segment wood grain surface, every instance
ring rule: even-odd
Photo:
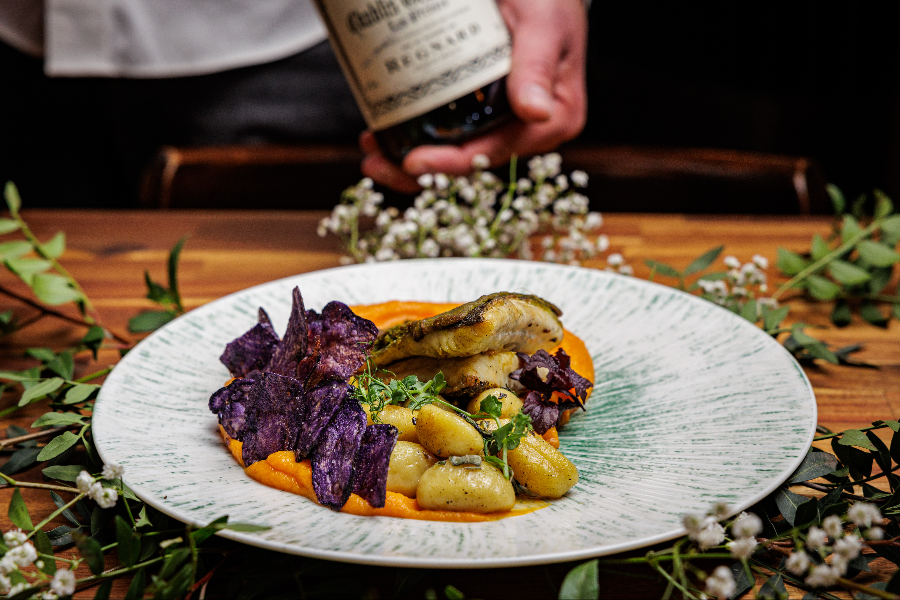
[[[68,244],[62,262],[81,284],[105,324],[133,342],[140,338],[127,334],[127,319],[151,305],[145,298],[144,271],[159,281],[165,281],[167,252],[180,239],[187,236],[180,267],[180,292],[188,309],[250,286],[298,273],[340,266],[340,243],[335,237],[319,238],[315,228],[323,212],[161,212],[25,211],[24,217],[42,241],[63,230]],[[828,235],[830,219],[801,217],[711,217],[607,214],[601,231],[610,238],[610,252],[620,252],[639,278],[649,277],[648,258],[681,268],[710,248],[725,244],[725,252],[747,262],[755,253],[767,257],[772,265],[767,272],[774,278],[777,247],[806,251],[812,234]],[[874,420],[900,418],[900,328],[895,320],[885,330],[857,320],[842,330],[829,326],[829,305],[790,299],[791,319],[823,327],[812,333],[832,345],[864,344],[855,358],[879,367],[866,369],[820,364],[806,369],[818,399],[820,424],[833,430],[867,426]],[[572,564],[533,568],[432,573],[435,583],[450,582],[471,597],[545,598],[554,596],[554,589]],[[2,369],[22,368],[30,364],[23,354],[26,347],[65,347],[85,333],[83,327],[48,316],[1,342]],[[650,578],[626,577],[621,569],[601,573],[601,598],[658,598],[664,590],[648,570],[629,568],[629,573]],[[33,515],[40,518],[55,509],[46,490],[22,490]],[[31,405],[3,420],[3,430],[12,423],[27,428],[43,410]],[[76,365],[81,374],[116,361],[117,352],[113,348],[102,351],[96,364],[81,356]],[[856,580],[864,584],[894,567],[881,559],[873,563],[874,573],[860,575]],[[35,311],[5,296],[0,296],[0,312],[12,308],[26,316]],[[0,286],[28,294],[5,270]],[[43,481],[39,468],[15,476],[26,481]],[[112,598],[123,598],[128,584],[119,580],[113,590]],[[0,488],[0,503],[6,507],[13,491]],[[7,393],[0,402],[1,410],[17,400]],[[2,509],[0,527],[6,531],[11,525]],[[605,268],[605,259],[588,262],[588,267]],[[93,597],[90,590],[75,597]],[[802,597],[796,589],[790,597]],[[646,550],[627,555],[642,556]],[[374,570],[375,581],[383,575]]]

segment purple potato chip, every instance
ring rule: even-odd
[[[314,492],[319,503],[333,509],[340,509],[347,501],[353,490],[354,463],[366,426],[366,414],[358,402],[352,398],[347,398],[342,404],[333,420],[325,430],[321,441],[312,459],[312,480]]]
[[[248,389],[242,455],[245,467],[264,459],[274,452],[294,449],[300,427],[305,415],[306,404],[302,396],[302,385],[295,379],[272,373],[262,373]]]
[[[296,376],[297,363],[306,356],[308,335],[307,333],[306,312],[304,308],[303,300],[298,287],[295,287],[292,292],[292,310],[284,336],[274,352],[265,370],[271,372],[292,377]]]
[[[280,341],[271,324],[260,322],[245,333],[228,344],[220,358],[233,377],[240,378],[261,370],[269,363]]]
[[[355,475],[353,492],[367,501],[372,507],[379,508],[385,506],[386,494],[386,487],[390,457],[398,436],[398,430],[395,426],[387,424],[375,424],[367,426],[354,462]]]
[[[544,401],[539,393],[531,391],[523,398],[523,405],[521,412],[530,416],[532,421],[532,426],[537,433],[542,435],[552,427],[557,425],[561,413],[558,405],[549,401]]]
[[[365,358],[367,353],[378,334],[378,329],[372,322],[354,314],[347,305],[335,301],[327,304],[320,315],[312,310],[306,312],[306,320],[309,330],[309,344],[311,348],[317,348],[319,355],[318,362],[311,377],[318,381],[335,380],[347,380],[365,364]]]
[[[258,312],[258,322],[267,324],[272,325],[271,320],[268,314],[263,307],[259,307]]]
[[[209,404],[210,410],[217,415],[220,424],[231,438],[242,441],[246,428],[246,422],[247,408],[250,402],[249,393],[253,383],[253,379],[234,379],[229,385],[218,390],[210,397]]]
[[[340,407],[350,393],[350,385],[344,382],[331,382],[303,393],[304,408],[302,421],[299,425],[296,441],[292,448],[296,453],[298,460],[307,456],[318,446],[324,432]]]

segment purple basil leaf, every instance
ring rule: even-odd
[[[249,388],[246,410],[242,455],[245,467],[264,459],[274,452],[294,449],[300,428],[305,416],[306,403],[302,397],[302,385],[295,379],[272,373],[262,373]]]
[[[398,436],[398,428],[388,424],[374,424],[366,427],[361,444],[355,458],[354,492],[364,499],[375,508],[380,508],[385,505],[386,493],[386,486],[390,457]]]
[[[270,324],[260,322],[245,333],[228,344],[220,358],[233,377],[240,378],[261,370],[268,364],[280,341],[278,336]]]
[[[377,327],[371,321],[357,316],[345,304],[338,302],[330,302],[325,306],[321,315],[312,310],[307,311],[306,315],[309,331],[309,344],[312,351],[310,355],[317,354],[317,362],[310,377],[313,381],[347,380],[365,364],[365,357],[378,333]]]
[[[246,428],[246,412],[249,401],[249,391],[253,383],[253,379],[235,379],[231,384],[218,390],[210,397],[209,404],[210,410],[218,415],[219,422],[230,437],[237,440],[242,441]]]
[[[353,490],[354,463],[366,426],[366,415],[359,403],[354,398],[347,398],[326,430],[312,460],[312,483],[317,500],[322,504],[334,509],[340,509],[345,504]]]
[[[275,350],[265,371],[272,372],[292,377],[296,376],[297,365],[306,355],[308,337],[307,333],[306,312],[304,308],[303,300],[298,287],[295,287],[292,292],[292,310],[284,336],[280,343]]]
[[[318,446],[326,428],[350,392],[350,385],[344,382],[331,382],[304,393],[304,417],[299,429],[295,444],[292,448],[299,459],[307,456]]]
[[[542,435],[552,427],[557,425],[561,413],[558,405],[549,401],[544,401],[539,393],[531,391],[523,399],[523,405],[522,412],[530,416],[532,420],[532,426],[537,433]]]

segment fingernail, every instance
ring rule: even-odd
[[[528,86],[524,92],[524,100],[526,104],[535,109],[548,113],[552,113],[552,98],[545,88],[536,83]]]

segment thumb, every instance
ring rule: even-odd
[[[521,2],[522,8],[510,16],[510,31],[512,38],[512,50],[511,69],[507,79],[507,93],[515,114],[524,121],[546,121],[553,116],[554,103],[553,98],[553,87],[564,44],[562,28],[556,26],[554,16],[541,9],[542,2]]]

